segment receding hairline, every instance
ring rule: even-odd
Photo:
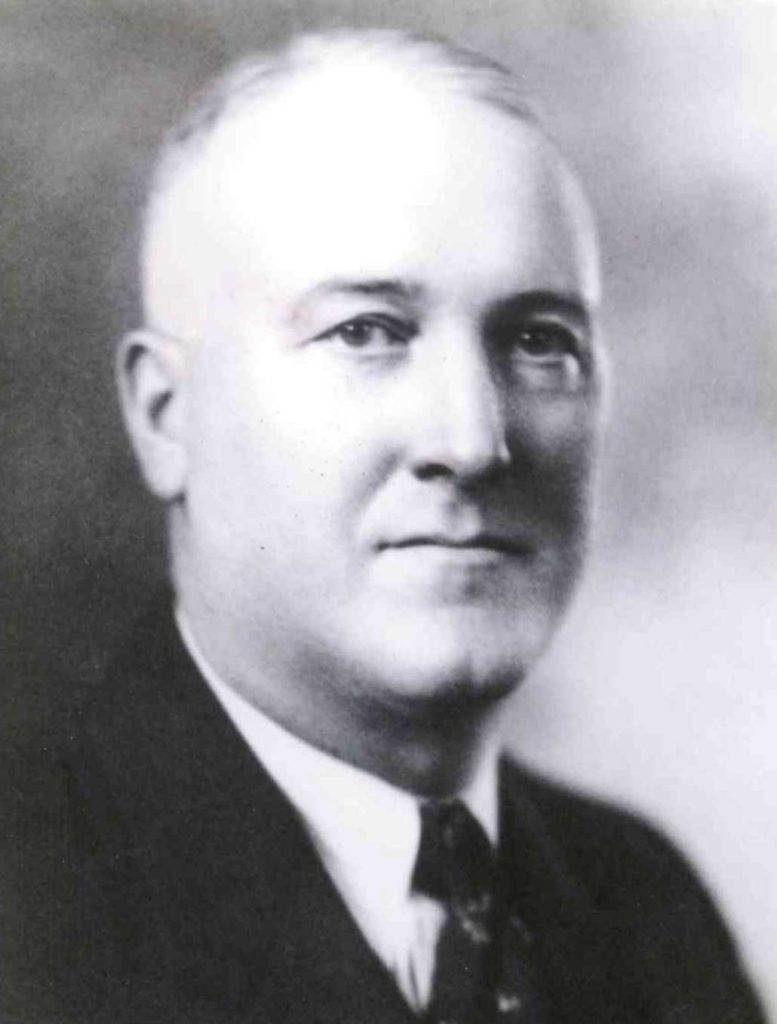
[[[439,36],[394,29],[339,30],[298,34],[278,49],[255,53],[226,68],[197,94],[184,114],[165,135],[153,172],[143,218],[140,260],[142,302],[145,320],[151,323],[149,300],[156,262],[158,218],[169,202],[177,206],[173,197],[177,184],[195,170],[221,128],[245,113],[262,115],[263,105],[268,109],[292,87],[330,71],[344,79],[353,74],[356,85],[360,74],[370,75],[375,68],[395,74],[400,90],[406,85],[424,95],[447,97],[494,110],[520,126],[534,130],[544,138],[569,171],[569,165],[529,100],[516,74],[492,58]]]
[[[209,139],[220,125],[240,109],[273,98],[287,85],[329,67],[358,66],[371,58],[395,65],[416,81],[438,86],[450,94],[479,102],[501,111],[516,120],[547,132],[515,76],[509,69],[492,58],[439,36],[396,29],[343,29],[297,34],[278,49],[256,52],[229,66],[202,89],[163,138],[152,174],[148,206],[152,206],[155,198],[169,187],[178,172]]]

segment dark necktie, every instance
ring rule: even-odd
[[[426,802],[421,805],[421,840],[412,882],[414,891],[430,896],[444,905],[447,916],[438,941],[432,995],[427,1015],[430,1024],[483,1024],[495,1018],[497,961],[496,950],[495,880],[496,874],[493,851],[483,829],[460,800]]]
[[[500,906],[499,889],[500,870],[486,834],[462,801],[457,800],[430,801],[421,805],[421,839],[412,881],[413,890],[439,901],[446,908],[446,917],[437,946],[432,994],[424,1020],[429,1024],[540,1024],[544,1019],[530,965],[531,936],[520,918],[506,906]]]

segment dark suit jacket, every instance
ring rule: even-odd
[[[3,876],[1,1024],[242,1024],[410,1024],[415,1018],[342,904],[292,808],[244,744],[195,670],[178,639],[170,614],[156,609],[138,629],[100,687],[68,724],[66,741],[9,757],[4,837],[10,850]],[[550,785],[506,761],[501,770],[501,805],[508,906],[526,925],[529,957],[546,1001],[549,1024],[748,1024],[762,1019],[722,921],[693,873],[663,838],[636,818]]]

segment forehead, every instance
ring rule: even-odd
[[[597,287],[590,218],[578,186],[556,151],[537,128],[480,101],[411,79],[390,67],[375,67],[354,75],[352,68],[290,82],[269,98],[242,100],[191,158],[160,204],[151,235],[163,261],[166,236],[175,238],[175,249],[207,276],[231,273],[231,291],[256,282],[293,295],[330,278],[411,279],[442,290],[503,291],[538,287],[580,292],[593,304]]]

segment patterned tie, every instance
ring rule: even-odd
[[[447,917],[438,942],[432,996],[427,1015],[430,1024],[483,1024],[494,1019],[496,1006],[495,996],[497,963],[495,937],[495,870],[494,855],[487,837],[476,820],[460,800],[426,802],[421,805],[421,840],[412,882],[414,890],[438,900],[447,909]]]
[[[498,905],[498,884],[500,876],[495,855],[481,826],[460,800],[429,801],[421,804],[421,839],[412,881],[413,890],[442,902],[448,914],[438,942],[432,996],[424,1021],[428,1024],[541,1024],[545,1019],[531,967],[532,936],[520,918],[507,907]]]

